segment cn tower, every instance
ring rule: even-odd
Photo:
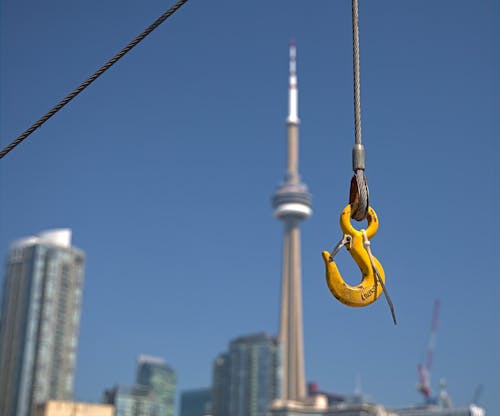
[[[280,327],[279,338],[282,350],[282,369],[281,400],[285,402],[305,400],[306,393],[304,361],[301,281],[300,221],[308,218],[312,213],[312,199],[305,184],[301,183],[298,168],[298,137],[299,130],[297,77],[296,70],[296,45],[290,42],[289,107],[287,121],[287,169],[284,181],[273,196],[273,202],[274,214],[276,218],[283,221],[284,226],[281,301]]]

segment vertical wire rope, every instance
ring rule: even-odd
[[[349,200],[352,206],[351,217],[358,221],[364,220],[367,216],[369,205],[369,196],[366,178],[364,174],[365,162],[364,148],[362,144],[361,118],[360,89],[360,64],[359,41],[359,23],[358,0],[352,0],[352,22],[353,44],[353,80],[354,102],[355,134],[355,142],[353,150],[353,164],[354,176],[351,181],[351,187]]]
[[[355,127],[355,144],[361,144],[361,116],[360,93],[360,69],[359,46],[359,23],[358,0],[352,0],[352,21],[353,43],[353,55],[354,101]]]

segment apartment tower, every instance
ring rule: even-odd
[[[50,400],[62,400],[69,401],[73,399],[73,392],[80,317],[82,290],[84,275],[84,253],[71,245],[71,229],[59,229],[45,232],[33,237],[24,238],[13,243],[7,258],[4,280],[2,305],[0,321],[0,416],[29,416],[33,414],[37,405]]]

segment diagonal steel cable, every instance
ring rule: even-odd
[[[147,36],[186,3],[189,0],[179,0],[140,34],[128,44],[86,80],[76,88],[50,110],[23,133],[19,136],[1,151],[0,152],[0,159],[2,158],[12,150],[54,115],[87,87],[127,53]]]

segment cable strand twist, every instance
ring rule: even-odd
[[[360,64],[359,41],[359,23],[358,0],[352,0],[352,21],[353,43],[353,70],[354,102],[355,124],[355,144],[361,144],[362,140],[361,123],[360,87]]]
[[[24,132],[8,145],[0,152],[0,159],[2,158],[23,141],[73,99],[127,53],[167,19],[176,12],[179,8],[185,4],[188,0],[180,0],[170,8],[133,40],[107,62],[103,65],[86,80],[82,83],[56,105]]]
[[[364,148],[362,144],[361,114],[360,91],[360,68],[359,33],[359,23],[358,0],[352,0],[352,24],[353,46],[353,77],[355,136],[355,145],[353,151],[353,165],[354,175],[351,182],[350,196],[349,201],[352,207],[351,215],[355,220],[360,221],[366,219],[369,206],[369,197],[368,188],[364,171],[365,163]]]

